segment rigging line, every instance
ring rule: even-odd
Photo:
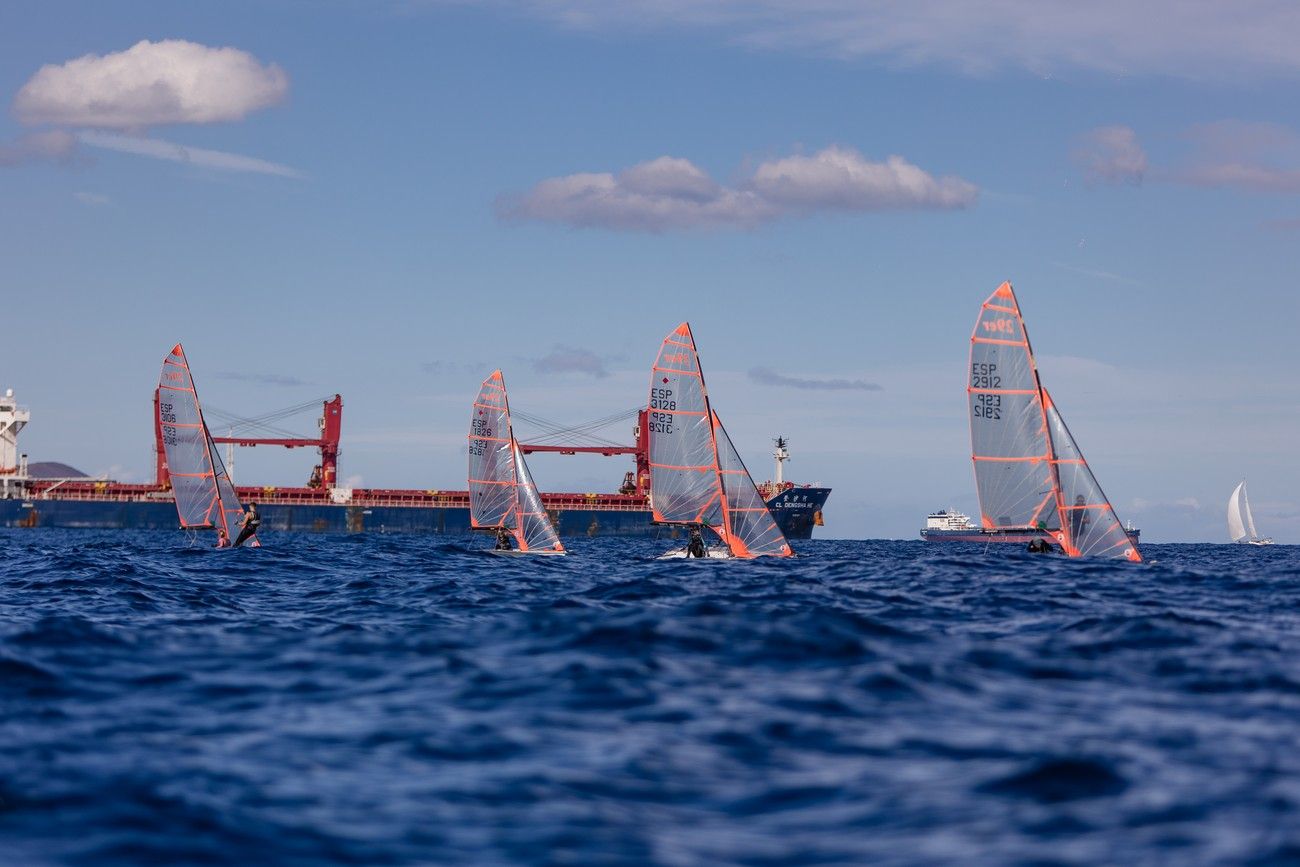
[[[246,424],[232,423],[223,419],[224,424],[228,427],[232,436],[254,437],[259,434],[268,435],[275,438],[306,439],[319,439],[315,436],[304,436],[298,433],[281,428],[265,425],[254,426]]]
[[[546,419],[518,409],[513,410],[512,414],[537,425],[559,431],[566,431],[599,428],[623,420],[633,418],[642,407],[638,406],[629,410],[624,410],[607,416],[570,426],[564,426]]]
[[[515,411],[513,415],[524,421],[547,430],[532,439],[539,444],[549,440],[568,438],[584,437],[601,445],[615,446],[620,444],[607,438],[598,436],[592,432],[632,418],[640,411],[640,407],[629,410],[567,428],[563,428],[524,412]]]
[[[234,420],[241,424],[252,425],[262,425],[305,412],[311,410],[332,398],[327,397],[306,402],[252,417],[244,417],[211,405],[206,408],[209,413],[222,415],[228,421]]]
[[[527,438],[537,444],[545,444],[570,442],[589,443],[597,446],[612,447],[620,447],[622,444],[601,436],[595,435],[592,431],[607,427],[620,421],[629,419],[639,412],[638,408],[633,410],[620,413],[568,428],[562,428],[526,413],[517,413],[522,421],[544,428],[542,432]]]

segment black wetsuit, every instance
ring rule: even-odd
[[[255,509],[251,509],[246,515],[244,524],[242,529],[234,544],[235,548],[243,545],[242,544],[255,534],[260,526],[261,520],[260,516]]]
[[[692,529],[686,550],[687,557],[704,558],[706,555],[705,548],[702,537],[698,530]]]
[[[501,551],[504,550],[513,550],[510,541],[510,537],[508,533],[502,529],[498,529],[496,536],[495,550]]]

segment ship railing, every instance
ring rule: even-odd
[[[406,507],[429,508],[469,508],[468,492],[463,491],[372,489],[354,489],[352,501],[344,506],[334,503],[327,490],[240,486],[237,493],[243,502],[256,502],[262,505],[327,506],[338,508]],[[38,497],[44,497],[57,490],[57,498],[63,500],[128,502],[132,501],[157,502],[171,500],[171,494],[152,485],[122,484],[81,479],[59,481],[32,491]],[[544,494],[542,498],[546,509],[556,511],[589,510],[631,512],[649,510],[646,498],[633,495],[601,494]]]

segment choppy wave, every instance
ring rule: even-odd
[[[660,542],[579,539],[568,558],[496,558],[478,549],[481,540],[387,536],[275,536],[265,548],[221,552],[188,546],[179,534],[40,530],[0,533],[0,854],[12,865],[257,864],[547,864],[1288,863],[1300,858],[1300,558],[1292,547],[1144,546],[1152,565],[1073,562],[1004,549],[894,542],[810,542],[797,560],[750,563],[655,561]]]

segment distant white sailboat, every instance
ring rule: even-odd
[[[1228,502],[1227,517],[1229,535],[1234,543],[1257,545],[1273,545],[1272,539],[1259,537],[1254,523],[1246,489],[1246,484],[1244,479],[1234,490]]]

